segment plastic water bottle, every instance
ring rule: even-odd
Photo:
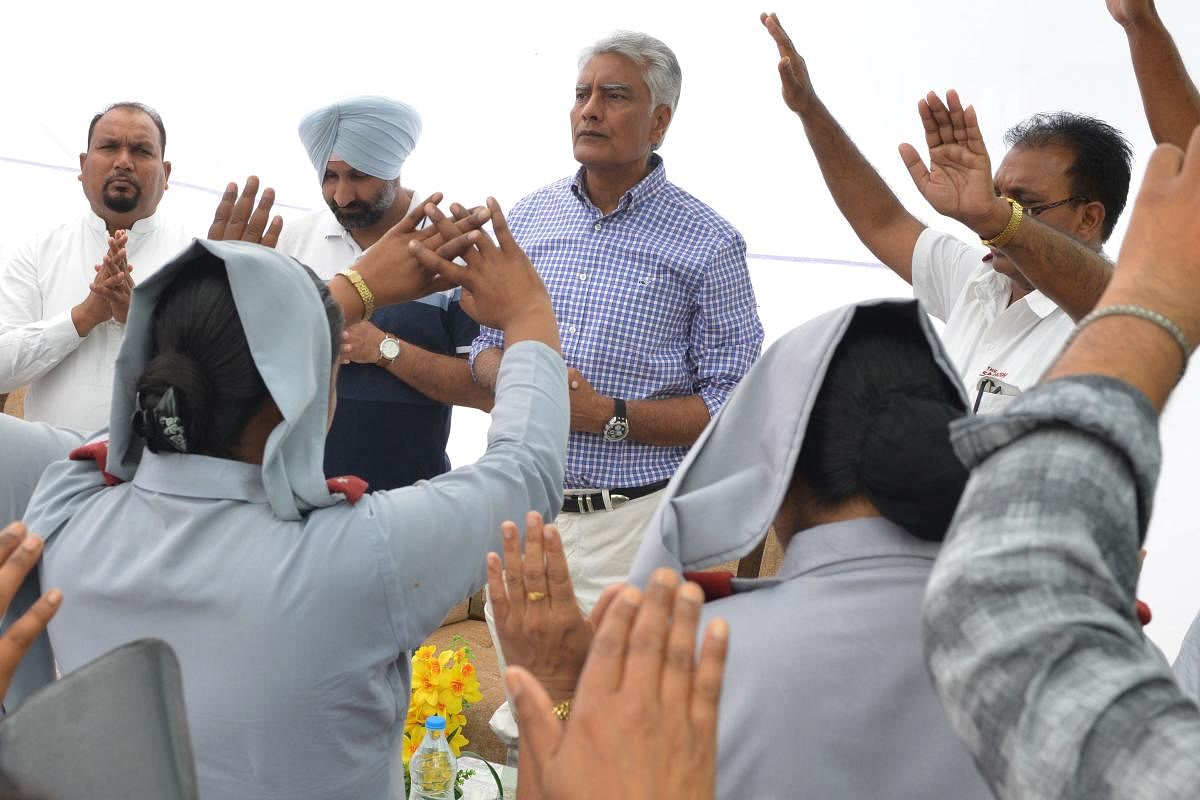
[[[446,739],[446,721],[442,716],[434,715],[426,718],[424,739],[409,761],[410,783],[409,800],[454,800],[454,790],[456,774],[456,760]]]

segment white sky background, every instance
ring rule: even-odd
[[[617,27],[644,30],[671,44],[684,68],[683,98],[663,150],[670,178],[720,211],[745,234],[751,254],[873,263],[833,206],[797,120],[780,101],[774,47],[757,19],[760,6],[736,0],[720,4],[616,0],[585,4],[520,0],[506,3],[257,3],[217,0],[203,4],[17,3],[5,8],[6,45],[0,52],[4,114],[0,128],[0,252],[80,207],[83,197],[75,177],[90,115],[114,100],[136,99],[157,107],[166,121],[173,183],[162,208],[205,231],[219,188],[252,172],[277,189],[279,204],[308,209],[320,202],[318,182],[295,131],[304,113],[337,97],[375,93],[406,99],[423,113],[425,134],[403,170],[406,186],[474,204],[491,193],[506,207],[534,188],[574,171],[567,128],[579,48]],[[1136,148],[1135,191],[1152,145],[1122,34],[1100,0],[840,1],[835,3],[781,2],[775,7],[810,67],[819,94],[907,206],[931,224],[956,230],[955,223],[936,217],[916,193],[895,151],[899,141],[923,142],[915,103],[927,91],[954,88],[977,107],[994,163],[1002,158],[1004,129],[1036,111],[1067,109],[1100,116],[1124,131]],[[1200,380],[1191,374],[1165,416],[1165,461],[1140,594],[1156,612],[1149,633],[1171,657],[1200,602],[1200,586],[1192,575],[1200,553],[1189,494],[1197,482],[1191,455],[1200,447]],[[909,295],[908,286],[883,268],[753,258],[751,265],[769,341],[820,311],[863,297]],[[1200,72],[1200,8],[1184,0],[1157,2],[1187,61]],[[482,450],[484,415],[458,414],[450,453],[457,464]],[[1108,248],[1117,253],[1125,218]]]

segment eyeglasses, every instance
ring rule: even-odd
[[[1072,196],[1072,197],[1054,202],[1023,207],[1025,213],[1035,217],[1047,211],[1070,203],[1081,202],[1086,202],[1088,198],[1081,196]]]

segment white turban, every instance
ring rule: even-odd
[[[394,180],[399,176],[403,162],[415,147],[422,128],[419,113],[409,105],[385,97],[365,96],[339,101],[310,113],[299,124],[299,135],[319,178],[323,178],[329,159],[335,154],[355,169],[382,180]]]

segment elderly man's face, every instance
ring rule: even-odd
[[[346,162],[338,160],[329,160],[322,181],[322,191],[325,201],[341,225],[348,230],[369,228],[379,222],[391,208],[396,199],[399,180],[387,181],[371,176],[353,168]]]
[[[653,145],[661,141],[671,120],[671,109],[664,104],[652,109],[650,91],[644,79],[642,67],[623,55],[606,53],[596,55],[585,64],[578,77],[571,119],[574,154],[577,161],[591,169],[608,169],[624,167],[644,167]]]
[[[171,165],[163,160],[162,142],[158,128],[148,115],[136,109],[117,108],[107,113],[95,124],[87,152],[80,155],[81,180],[85,195],[97,215],[109,222],[125,227],[154,213],[166,189]]]

